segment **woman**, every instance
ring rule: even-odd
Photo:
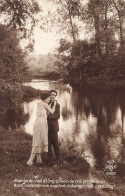
[[[37,163],[42,163],[41,154],[44,150],[44,152],[48,152],[48,132],[47,117],[47,113],[49,113],[53,114],[55,110],[56,102],[55,100],[52,108],[50,108],[50,106],[48,104],[50,100],[50,95],[51,94],[47,93],[41,95],[41,99],[42,101],[38,103],[37,108],[37,117],[34,124],[33,129],[33,139],[31,155],[27,163],[29,166],[33,165],[33,160],[36,155],[37,155]]]

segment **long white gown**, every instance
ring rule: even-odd
[[[33,136],[32,149],[32,153],[40,153],[44,151],[44,152],[48,152],[48,131],[47,116],[47,112],[53,113],[52,110],[48,104],[42,101],[39,104],[38,102],[37,109],[37,117],[34,123],[33,128]]]

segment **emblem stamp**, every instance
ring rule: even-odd
[[[108,160],[105,165],[105,170],[104,170],[106,175],[111,176],[112,176],[116,175],[117,163],[113,160]]]

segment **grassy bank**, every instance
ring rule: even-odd
[[[66,196],[64,195],[71,196],[81,195],[88,196],[102,195],[107,196],[111,195],[116,196],[118,192],[121,196],[125,193],[123,189],[124,186],[120,187],[116,187],[116,189],[104,189],[102,190],[98,189],[94,189],[93,183],[91,188],[80,188],[72,187],[68,188],[68,187],[64,188],[67,184],[66,180],[69,180],[73,183],[69,183],[71,187],[71,185],[80,185],[82,182],[73,182],[76,180],[84,180],[93,179],[103,180],[107,180],[103,173],[90,172],[89,164],[82,158],[77,155],[77,156],[67,149],[63,149],[60,145],[61,150],[62,160],[61,162],[53,162],[47,163],[43,153],[44,163],[43,165],[37,165],[34,161],[34,166],[30,167],[26,165],[28,159],[30,154],[31,148],[32,137],[28,135],[22,131],[16,130],[7,130],[1,129],[0,142],[0,154],[1,152],[0,161],[1,168],[0,175],[1,180],[0,183],[0,196],[23,196],[21,195],[28,196],[51,196],[55,195]],[[45,188],[43,187],[17,187],[18,185],[22,186],[22,182],[16,182],[19,180],[23,180],[23,182],[27,180],[32,184],[31,180],[39,182],[38,184],[49,186]],[[60,183],[53,184],[53,180],[58,180]],[[47,182],[40,183],[39,180],[47,180]],[[115,181],[112,179],[108,179],[108,183]],[[65,182],[61,182],[61,180],[65,180]],[[58,185],[63,187],[56,187]],[[55,186],[55,187],[51,187],[50,185]],[[93,177],[90,176],[93,175]]]
[[[17,195],[21,196],[24,195],[36,195],[37,192],[39,196],[40,195],[55,195],[55,191],[57,191],[57,188],[23,188],[25,189],[21,188],[14,187],[14,179],[23,179],[27,180],[40,179],[77,179],[85,177],[87,175],[89,167],[88,163],[86,161],[79,158],[74,161],[70,161],[75,158],[71,155],[67,156],[66,154],[62,152],[63,159],[64,160],[59,163],[55,162],[47,163],[44,157],[44,165],[40,166],[39,164],[39,166],[34,163],[34,166],[30,167],[26,165],[26,163],[30,155],[32,137],[23,132],[24,131],[21,132],[17,130],[3,130],[2,128],[1,133],[0,144],[2,145],[0,146],[1,152],[1,158],[0,162],[1,166],[1,177],[0,188],[1,186],[0,194],[1,196],[12,195],[10,196]],[[64,195],[64,192],[69,193],[71,196],[75,189],[65,190],[63,189],[65,188],[58,188],[58,191],[60,195]],[[79,193],[81,192],[79,189]]]
[[[36,89],[30,86],[24,86],[23,84],[22,88],[23,92],[23,99],[26,100],[35,98],[40,97],[40,95],[46,92],[49,92],[46,90],[42,90]]]
[[[60,79],[61,78],[60,73],[54,72],[55,71],[51,72],[39,73],[35,73],[31,74],[33,73],[30,74],[30,73],[26,76],[25,81],[31,81],[33,79],[44,79],[53,80]]]

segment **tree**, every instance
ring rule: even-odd
[[[100,14],[102,6],[101,1],[97,0],[89,0],[88,9],[89,12],[91,17],[93,17],[94,21],[95,35],[95,42],[96,44],[99,57],[103,58],[102,57],[101,43],[101,39],[100,36],[101,38],[100,21]]]
[[[77,40],[76,44],[72,47],[71,55],[72,61],[72,65],[73,67],[78,69],[79,73],[79,80],[81,80],[85,77],[84,73],[85,67],[84,67],[86,63],[87,63],[90,58],[90,48],[88,42],[83,40]]]
[[[0,93],[3,101],[1,105],[6,103],[7,106],[15,109],[20,105],[17,103],[21,102],[22,96],[23,98],[22,84],[24,80],[26,72],[27,72],[27,68],[25,60],[26,51],[22,51],[21,47],[20,46],[20,40],[25,39],[25,38],[29,39],[29,43],[27,47],[29,50],[33,49],[33,44],[34,42],[31,35],[32,35],[33,29],[37,20],[37,14],[40,10],[40,8],[36,0],[9,0],[3,1],[5,0],[0,0],[0,13],[1,17],[0,32],[0,67]]]
[[[65,73],[66,75],[66,69],[68,75],[71,76],[71,75],[77,77],[78,75],[78,79],[81,80],[85,77],[84,71],[85,69],[85,65],[89,60],[91,56],[90,48],[91,50],[91,48],[87,41],[81,40],[77,40],[75,44],[73,43],[68,42],[67,40],[61,39],[60,44],[60,46],[58,50],[59,52],[60,61],[59,66],[63,65],[63,70]]]
[[[4,20],[1,20],[2,24],[8,25],[14,28],[14,29],[18,30],[18,36],[20,35],[20,39],[27,38],[29,39],[29,43],[28,48],[30,45],[32,49],[33,41],[32,37],[31,39],[32,32],[36,22],[37,22],[37,14],[40,10],[40,8],[38,4],[35,0],[0,0],[0,10],[1,18]]]
[[[118,26],[120,33],[120,46],[122,47],[124,45],[124,41],[123,28],[124,25],[123,25],[125,18],[125,1],[123,0],[111,0],[112,4],[113,3],[116,13],[117,17],[118,17],[118,21],[119,25]]]
[[[22,81],[23,83],[24,76],[23,78],[25,71],[26,73],[26,64],[24,58],[25,58],[25,54],[20,47],[19,39],[17,37],[17,33],[12,28],[2,25],[0,25],[0,35],[1,33],[0,40],[1,44],[0,47],[1,65],[1,74],[3,79],[6,80],[7,83],[15,84],[17,82],[21,83]]]
[[[66,38],[60,40],[60,47],[58,48],[59,56],[60,61],[57,64],[57,66],[63,67],[65,75],[77,77],[81,80],[86,77],[94,76],[108,80],[113,78],[115,76],[119,77],[122,72],[124,77],[124,36],[125,28],[124,30],[125,8],[125,2],[122,0],[89,0],[85,1],[81,0],[55,0],[58,6],[57,12],[55,16],[56,22],[61,25],[61,32],[66,35]],[[79,29],[82,25],[83,34],[82,34]],[[87,36],[87,43],[84,39],[85,33]],[[78,39],[83,35],[83,40]],[[70,41],[68,41],[70,36],[71,37]]]
[[[0,92],[2,96],[7,97],[7,100],[10,100],[12,108],[13,107],[17,107],[19,101],[23,95],[23,93],[21,90],[21,85],[25,77],[25,75],[27,71],[27,69],[25,61],[25,54],[20,47],[19,41],[20,41],[17,37],[17,33],[13,29],[8,26],[2,25],[0,25],[0,50]]]
[[[78,4],[78,2],[74,0],[63,0],[55,1],[57,0],[51,2],[54,2],[57,7],[57,9],[55,13],[55,16],[54,14],[50,14],[50,11],[49,13],[51,25],[52,23],[57,26],[58,26],[59,30],[59,32],[64,32],[62,33],[69,37],[67,38],[71,38],[71,40],[75,45],[76,40],[78,39],[79,33],[79,26],[77,22],[78,22],[77,18],[77,14],[79,9]]]

